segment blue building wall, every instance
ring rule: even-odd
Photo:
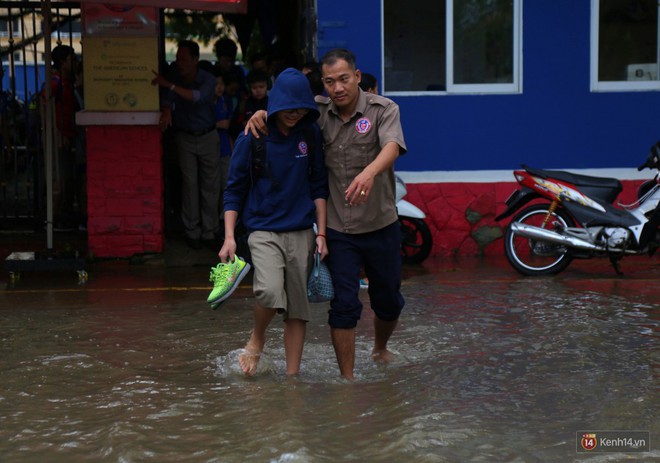
[[[14,67],[14,77],[15,93],[16,97],[22,101],[28,101],[30,97],[40,90],[45,78],[45,65],[41,64],[38,65],[30,64],[23,65],[18,63]],[[12,77],[10,76],[8,63],[2,63],[5,70],[2,80],[2,91],[12,91]]]
[[[523,4],[523,57],[522,95],[442,95],[390,97],[400,105],[408,153],[397,161],[397,170],[405,171],[507,170],[518,167],[523,163],[546,168],[608,168],[635,167],[643,161],[651,145],[660,139],[660,92],[623,92],[591,93],[590,88],[590,2],[570,0],[534,0]],[[360,70],[377,75],[382,82],[382,67],[380,2],[363,2],[358,9],[352,0],[318,0],[319,38],[319,57],[331,47],[344,46],[355,52]]]

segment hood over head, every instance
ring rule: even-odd
[[[278,75],[273,86],[268,95],[268,123],[275,123],[273,118],[276,113],[283,110],[288,110],[301,108],[310,109],[309,113],[298,122],[298,126],[309,124],[317,120],[320,116],[309,81],[305,75],[300,71],[293,68],[287,68]]]

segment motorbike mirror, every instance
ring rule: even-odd
[[[651,149],[651,155],[648,160],[652,162],[652,163],[650,167],[660,167],[660,142],[659,140]]]
[[[650,152],[644,164],[643,164],[636,169],[640,171],[646,168],[660,168],[660,141],[659,141],[651,147]]]

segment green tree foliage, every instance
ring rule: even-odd
[[[182,10],[167,10],[165,13],[165,23],[166,37],[177,41],[187,39],[192,39],[206,45],[220,37],[225,36],[231,36],[230,25],[224,21],[221,14],[210,12]]]

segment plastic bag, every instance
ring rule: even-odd
[[[329,270],[326,264],[320,260],[320,256],[319,253],[315,253],[314,260],[314,264],[309,276],[308,281],[307,292],[309,301],[314,303],[330,301],[334,298],[334,290]]]

